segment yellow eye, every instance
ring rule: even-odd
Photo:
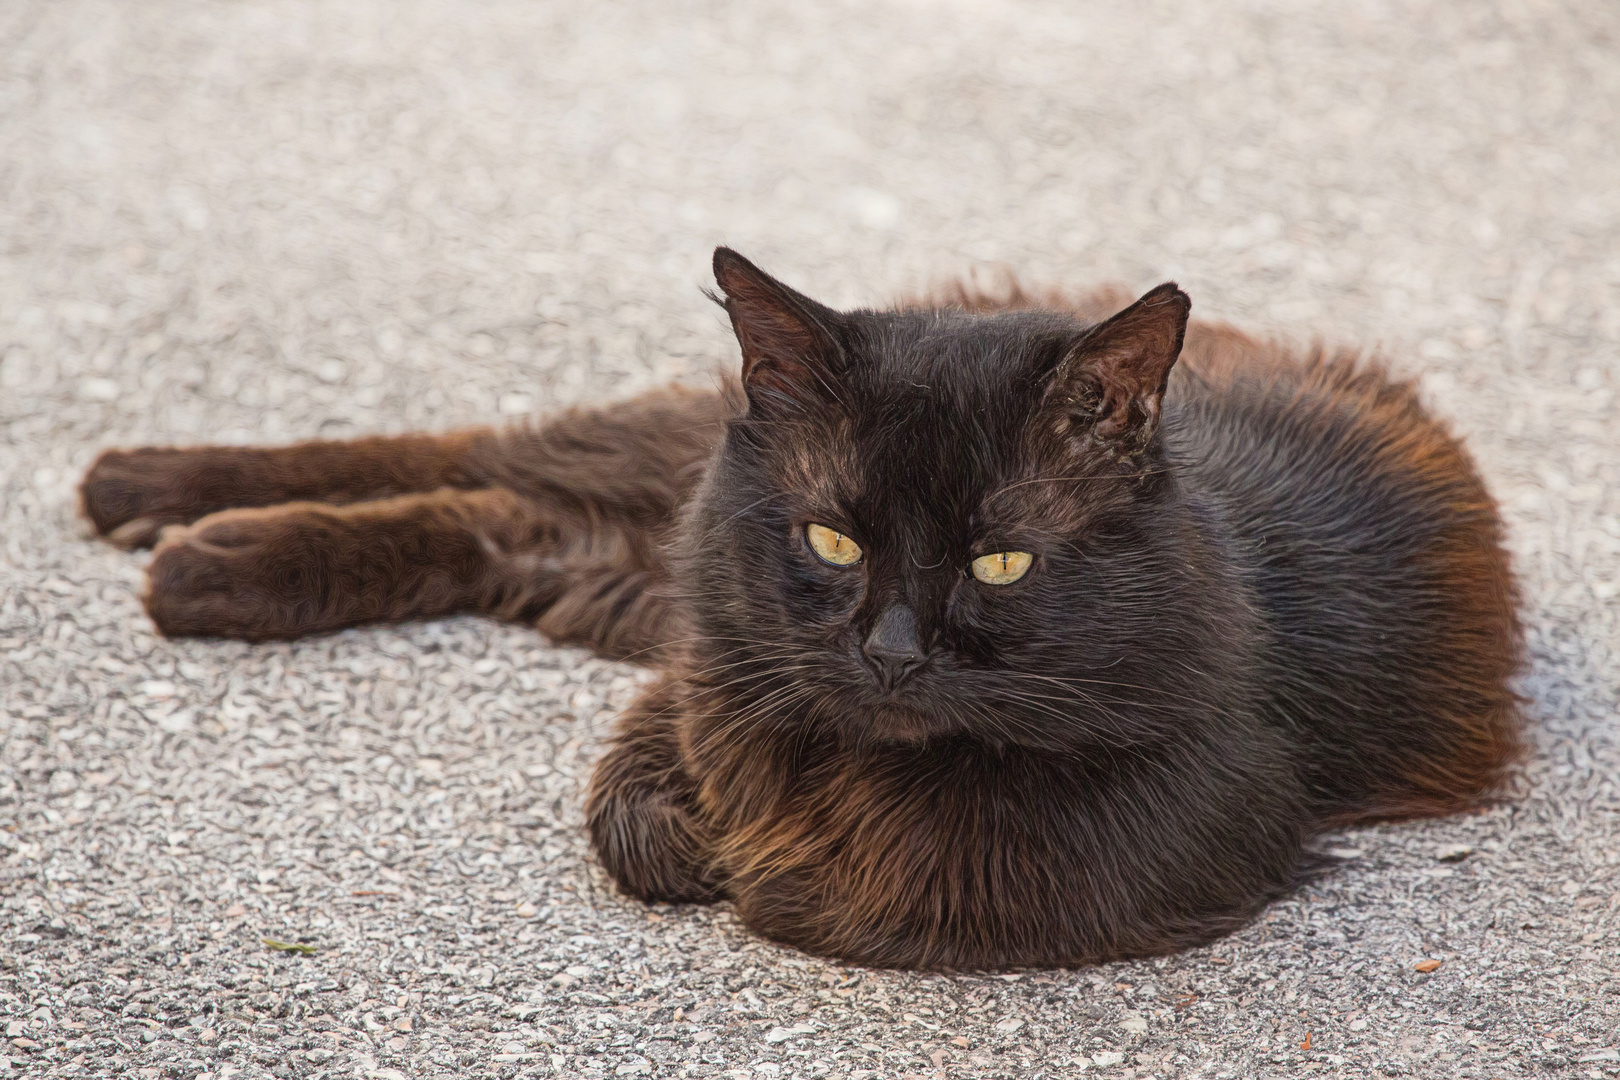
[[[807,539],[812,549],[820,559],[830,564],[841,567],[853,565],[861,560],[863,551],[851,538],[820,524],[809,524],[807,528]]]
[[[1012,551],[985,555],[973,560],[971,567],[974,577],[985,584],[996,585],[1006,585],[1017,581],[1026,574],[1032,563],[1032,554],[1025,552]]]

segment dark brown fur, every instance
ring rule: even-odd
[[[156,543],[146,607],[165,634],[284,639],[361,623],[474,612],[531,622],[553,639],[658,666],[664,675],[628,713],[592,784],[590,833],[604,864],[630,894],[653,901],[732,901],[761,934],[819,953],[879,965],[953,969],[1092,962],[1165,952],[1228,932],[1310,867],[1305,841],[1327,824],[1457,811],[1496,791],[1520,747],[1512,676],[1520,652],[1514,590],[1493,505],[1464,452],[1403,384],[1347,354],[1303,353],[1213,323],[1186,323],[1186,297],[1168,285],[1097,329],[1130,298],[956,286],[888,313],[833,314],[722,251],[715,265],[744,353],[744,380],[712,394],[668,390],[526,428],[277,448],[107,451],[82,486],[85,511],[102,535],[131,546]],[[872,429],[855,395],[891,393],[877,374],[859,391],[849,363],[928,364],[931,340],[989,367],[992,405],[1003,353],[1036,375],[1007,377],[1009,393],[1036,394],[973,440],[953,435],[938,456],[907,461],[906,448],[928,445],[927,410],[973,425],[980,386],[954,368],[896,378],[913,403]],[[977,492],[953,522],[985,522],[1040,548],[1053,593],[978,593],[949,575],[966,557],[949,527],[887,533],[875,522],[915,493],[926,515],[963,492]],[[873,543],[858,580],[773,549],[775,491],[820,517],[843,512]],[[910,605],[935,674],[886,697],[858,679],[857,645],[894,605]],[[1020,656],[1079,656],[1099,649],[1090,677],[1019,673]],[[1019,426],[1010,468],[974,456]],[[1111,606],[1087,617],[1086,565]],[[867,512],[851,501],[860,490],[900,492]]]
[[[165,634],[263,639],[292,638],[372,621],[436,617],[465,611],[533,622],[556,641],[587,646],[609,656],[654,659],[673,616],[655,586],[668,578],[658,550],[735,405],[723,395],[667,389],[601,409],[564,414],[540,428],[478,429],[445,435],[304,443],[277,449],[208,448],[107,451],[96,461],[81,487],[86,514],[103,535],[132,547],[158,542],[149,571],[148,611]]]

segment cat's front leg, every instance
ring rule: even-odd
[[[295,501],[312,501],[336,505],[445,488],[480,488],[492,485],[480,464],[478,452],[494,442],[490,432],[475,430],[439,436],[368,437],[346,442],[318,441],[273,448],[215,447],[155,447],[104,451],[90,467],[80,487],[82,509],[99,533],[123,547],[146,547],[156,542],[167,525],[187,524],[225,509],[273,506]]]
[[[693,782],[682,763],[676,728],[679,704],[668,683],[645,694],[621,720],[615,741],[595,772],[586,811],[592,844],[607,870],[627,893],[646,902],[713,902],[724,897],[723,884],[714,864],[713,837],[696,810]]]
[[[503,490],[443,491],[338,507],[312,503],[223,511],[189,526],[166,529],[148,568],[147,611],[166,636],[213,636],[255,640],[297,637],[372,621],[435,617],[462,611],[501,611],[521,604],[534,583],[529,550],[544,533],[526,502]]]

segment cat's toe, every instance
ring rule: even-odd
[[[690,815],[661,795],[636,792],[629,798],[596,800],[589,813],[589,829],[605,867],[627,894],[646,902],[685,903],[711,903],[723,898],[724,892],[714,868],[695,841],[696,826]]]
[[[147,571],[148,585],[143,601],[147,612],[162,633],[169,637],[211,636],[254,640],[282,636],[283,613],[274,599],[258,583],[253,552],[209,543],[208,529],[170,526],[164,529]]]
[[[147,569],[147,589],[142,599],[147,612],[162,633],[168,637],[221,635],[227,625],[235,596],[229,568],[188,542],[187,530],[171,528],[163,530],[164,535]]]
[[[127,548],[146,547],[156,542],[163,526],[184,520],[174,506],[176,499],[174,471],[167,455],[155,450],[143,449],[133,451],[109,450],[100,455],[88,471],[80,487],[81,508],[98,532],[114,543]]]

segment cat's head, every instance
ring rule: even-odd
[[[1161,444],[1161,402],[1185,332],[1190,300],[1173,284],[1162,285],[1100,325],[1056,310],[973,315],[958,310],[837,312],[806,298],[722,247],[714,271],[741,348],[746,413],[734,420],[682,537],[683,576],[702,641],[695,678],[737,695],[740,722],[821,726],[858,739],[913,740],[969,732],[992,742],[1051,747],[1130,737],[1130,723],[1152,722],[1163,685],[1144,686],[1143,649],[1158,653],[1176,637],[1173,596],[1198,579],[1186,566],[1184,519]]]

